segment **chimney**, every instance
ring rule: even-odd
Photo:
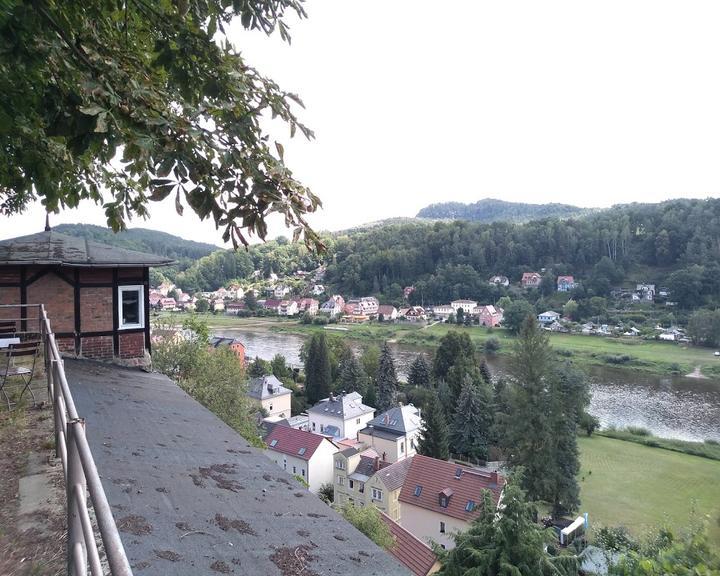
[[[334,394],[331,391],[329,394],[329,401],[331,401],[331,402],[335,400]]]
[[[490,479],[492,484],[497,485],[498,485],[498,472],[496,471],[494,471],[490,473]]]
[[[374,459],[374,470],[376,471],[380,469],[380,459],[377,455]]]
[[[383,452],[382,457],[382,461],[385,462],[386,462],[386,452]]]

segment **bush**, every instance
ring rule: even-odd
[[[579,422],[579,427],[585,431],[588,437],[599,427],[599,420],[594,416],[584,411],[581,415]]]
[[[383,521],[377,508],[372,506],[362,507],[356,507],[350,504],[346,504],[341,510],[344,517],[359,530],[379,546],[387,549],[393,546],[395,542],[389,528]]]
[[[499,339],[495,337],[491,337],[484,341],[484,351],[489,354],[497,353],[501,348],[501,344]]]
[[[647,428],[636,426],[627,426],[626,429],[630,434],[637,436],[651,436],[650,432]]]
[[[312,324],[314,325],[318,325],[323,326],[328,324],[328,320],[326,317],[322,316],[317,316],[312,319]]]
[[[635,357],[628,355],[617,355],[605,354],[600,356],[604,361],[610,364],[621,365],[630,363],[634,361]]]

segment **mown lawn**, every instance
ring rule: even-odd
[[[589,513],[591,525],[624,526],[638,536],[650,528],[665,524],[676,527],[687,527],[694,507],[697,518],[707,515],[709,535],[715,546],[720,545],[720,462],[713,460],[603,437],[579,438],[582,466],[580,477],[582,506],[580,511]]]

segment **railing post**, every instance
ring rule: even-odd
[[[57,363],[55,359],[51,359],[48,374],[52,389],[52,395],[51,400],[53,404],[54,422],[55,452],[56,459],[61,457],[59,437],[61,433],[61,426],[62,418],[59,412],[62,406],[58,399],[60,392],[60,388],[55,382],[55,374]]]
[[[79,507],[74,493],[79,491],[82,497],[86,498],[86,481],[78,449],[76,437],[76,431],[78,427],[84,428],[84,419],[79,418],[67,422],[67,474],[66,485],[67,507],[67,521],[68,535],[67,546],[68,576],[85,576],[87,572],[87,556]]]

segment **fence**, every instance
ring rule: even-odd
[[[37,334],[43,344],[48,393],[53,402],[56,455],[62,460],[66,489],[68,542],[67,547],[67,573],[72,576],[86,576],[89,567],[92,576],[103,576],[104,570],[100,558],[96,532],[88,510],[87,498],[89,494],[111,576],[132,576],[132,572],[125,552],[87,440],[84,419],[79,417],[67,380],[62,359],[43,304],[27,305],[0,305],[0,309],[19,308],[21,312],[17,319],[21,324],[21,330],[17,333],[27,339]],[[33,325],[37,320],[38,332],[28,331],[28,321]],[[37,317],[27,318],[30,310],[37,310]],[[14,320],[5,316],[2,320]]]

